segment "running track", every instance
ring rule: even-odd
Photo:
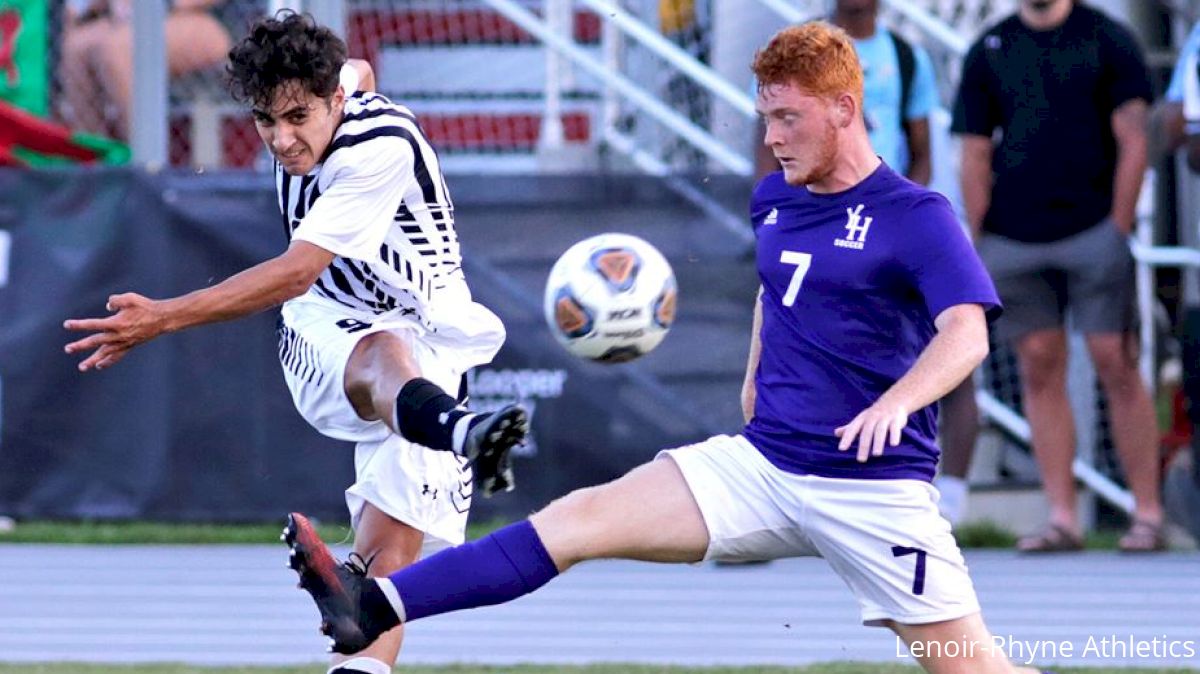
[[[888,631],[860,626],[855,603],[837,578],[818,560],[788,560],[757,567],[672,567],[623,562],[593,562],[579,567],[536,594],[507,605],[425,620],[411,626],[402,660],[414,663],[547,663],[622,662],[693,664],[800,664],[833,660],[896,661],[896,643]],[[321,660],[325,641],[316,631],[317,613],[284,565],[284,546],[227,546],[205,547],[141,546],[100,547],[0,544],[0,661],[179,662],[209,665],[306,663]],[[1072,666],[1133,665],[1152,671],[1167,664],[1200,669],[1200,655],[1186,658],[1133,654],[1083,655],[1090,638],[1136,639],[1153,649],[1152,639],[1175,643],[1177,656],[1188,642],[1200,654],[1200,556],[1191,552],[1138,557],[1101,553],[1029,558],[1002,551],[976,551],[966,555],[992,632],[1029,641],[1069,643],[1074,652],[1058,661]]]

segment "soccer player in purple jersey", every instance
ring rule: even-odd
[[[582,560],[612,558],[681,563],[822,556],[858,598],[864,623],[894,629],[928,672],[1020,672],[992,642],[949,524],[939,516],[931,481],[937,459],[935,401],[963,380],[987,353],[987,313],[999,311],[995,290],[944,198],[905,179],[883,165],[870,146],[862,115],[862,74],[849,36],[826,23],[814,22],[780,31],[755,57],[753,68],[759,82],[758,108],[766,121],[766,141],[784,168],[758,184],[750,209],[758,238],[757,264],[761,280],[743,403],[750,419],[743,432],[664,452],[612,483],[572,492],[531,517],[467,545],[451,548],[385,578],[367,579],[338,564],[302,515],[291,514],[283,535],[291,548],[290,563],[322,612],[322,628],[338,651],[354,652],[394,625],[450,611],[502,603],[532,592]]]

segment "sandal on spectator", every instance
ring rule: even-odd
[[[1084,542],[1082,537],[1062,525],[1051,523],[1039,533],[1024,537],[1019,540],[1016,547],[1019,552],[1029,553],[1073,552],[1083,550]]]
[[[1167,550],[1168,546],[1164,524],[1151,522],[1146,520],[1135,519],[1129,529],[1118,541],[1118,547],[1123,552],[1159,552]]]

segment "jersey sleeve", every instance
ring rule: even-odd
[[[959,304],[980,304],[991,320],[1001,313],[1001,305],[994,284],[966,234],[958,222],[948,201],[940,195],[929,193],[919,199],[910,210],[904,236],[898,245],[898,257],[910,281],[920,294],[931,317],[935,318],[946,309]]]
[[[1107,101],[1110,110],[1114,110],[1127,101],[1141,99],[1149,103],[1153,98],[1149,74],[1142,50],[1133,34],[1123,26],[1114,22],[1108,22],[1108,29],[1104,34],[1102,57],[1105,61],[1105,68],[1108,74]]]
[[[400,137],[382,136],[351,146],[335,150],[327,160],[325,170],[332,175],[330,182],[293,234],[293,240],[303,240],[343,257],[364,260],[375,259],[396,215],[404,193],[415,179],[413,168],[414,160],[411,146]]]
[[[951,130],[954,134],[966,134],[990,137],[1000,124],[999,107],[993,89],[994,83],[986,56],[984,43],[988,38],[987,34],[973,45],[964,60],[963,70],[955,101]]]
[[[915,69],[912,85],[912,89],[905,114],[905,121],[928,118],[938,103],[936,81],[932,63],[928,53],[923,48],[914,45]]]

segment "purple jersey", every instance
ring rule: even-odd
[[[836,194],[819,194],[785,184],[782,173],[769,174],[755,189],[750,212],[757,237],[757,265],[762,287],[761,357],[755,377],[757,399],[753,417],[743,433],[776,467],[789,472],[839,478],[879,479],[908,478],[932,480],[938,458],[936,409],[933,405],[912,413],[899,445],[864,463],[857,463],[855,447],[839,453],[834,430],[865,410],[910,369],[935,334],[934,317],[951,306],[968,303],[983,305],[991,318],[1000,312],[995,288],[945,197],[912,183],[883,165],[856,186]]]

